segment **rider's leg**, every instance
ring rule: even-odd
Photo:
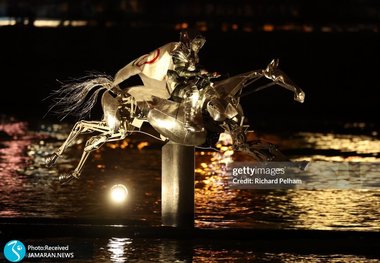
[[[184,114],[185,128],[192,131],[198,131],[202,130],[202,127],[198,124],[195,121],[198,109],[199,91],[197,87],[195,86],[188,86],[186,88],[184,100]]]

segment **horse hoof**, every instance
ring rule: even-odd
[[[48,168],[49,166],[49,168],[53,166],[58,158],[59,157],[58,154],[54,153],[53,154],[49,156],[45,159],[45,163]]]
[[[70,174],[63,174],[65,175],[60,175],[59,178],[60,183],[63,185],[68,183],[75,179],[78,179]]]
[[[301,162],[297,162],[298,166],[300,170],[305,171],[307,169],[310,162],[306,161],[299,161]]]

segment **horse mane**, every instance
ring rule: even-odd
[[[48,98],[52,98],[53,101],[47,113],[52,112],[59,116],[61,120],[65,119],[69,115],[75,116],[80,120],[90,116],[91,110],[96,103],[98,96],[101,91],[106,89],[109,90],[113,87],[113,79],[111,76],[101,73],[88,73],[84,76],[64,82],[59,81],[62,86],[58,89],[53,91]]]

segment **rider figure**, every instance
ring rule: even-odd
[[[195,37],[191,37],[188,32],[181,32],[180,37],[180,42],[178,42],[170,53],[172,57],[173,65],[173,69],[169,69],[167,73],[168,79],[168,84],[173,91],[172,94],[172,98],[177,97],[181,97],[182,89],[187,86],[192,82],[194,83],[196,78],[200,76],[204,73],[199,66],[199,60],[198,53],[204,44],[205,40],[203,36],[197,34]]]
[[[191,37],[190,33],[185,31],[180,33],[180,40],[171,53],[173,64],[173,69],[168,70],[167,74],[168,78],[168,86],[173,91],[171,94],[171,99],[175,101],[183,101],[184,105],[185,119],[185,128],[194,131],[202,130],[202,126],[195,122],[195,116],[197,112],[197,106],[199,95],[199,90],[203,88],[203,80],[208,77],[207,72],[200,67],[198,53],[205,43],[205,38],[198,34]]]
[[[192,131],[197,131],[202,129],[201,124],[196,124],[194,118],[197,113],[197,106],[199,95],[199,90],[208,85],[210,78],[218,77],[216,73],[210,74],[199,66],[199,60],[198,53],[205,42],[205,38],[199,34],[184,31],[180,33],[180,41],[169,43],[157,49],[149,54],[139,57],[117,72],[114,81],[112,91],[117,94],[124,95],[124,92],[119,89],[118,85],[125,80],[134,75],[138,74],[142,80],[146,89],[151,91],[152,95],[171,100],[184,103],[184,109],[185,113],[184,120],[186,128]]]

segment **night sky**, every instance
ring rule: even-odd
[[[82,76],[87,71],[98,71],[113,75],[122,67],[134,59],[168,42],[177,41],[181,29],[196,28],[206,36],[207,42],[200,54],[201,63],[210,71],[217,71],[226,76],[266,67],[272,58],[280,58],[280,66],[306,93],[305,104],[298,104],[291,99],[293,95],[277,86],[242,99],[242,103],[250,117],[258,121],[274,118],[288,118],[305,120],[362,121],[378,122],[376,107],[378,97],[377,64],[379,60],[379,4],[375,1],[319,1],[315,3],[299,1],[169,1],[151,4],[146,1],[123,1],[78,1],[40,1],[32,6],[26,1],[1,1],[0,14],[6,19],[11,19],[15,25],[0,27],[2,57],[1,58],[2,93],[0,105],[0,112],[26,119],[41,119],[48,108],[49,101],[44,99],[60,84],[56,81]],[[39,27],[44,19],[60,21],[57,27]],[[85,21],[86,26],[76,26],[74,21]],[[55,120],[55,116],[48,116],[51,120]]]

